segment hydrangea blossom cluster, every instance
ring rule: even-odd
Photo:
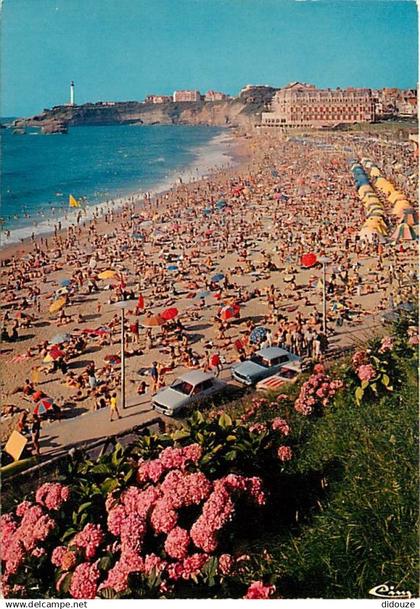
[[[263,398],[253,398],[251,402],[251,406],[247,409],[241,417],[241,420],[244,422],[248,421],[253,418],[254,418],[258,411],[263,408],[269,405],[268,399]]]
[[[392,351],[392,350],[394,346],[393,338],[391,336],[387,336],[382,339],[380,348],[379,349],[379,353],[384,353],[388,351]]]
[[[69,499],[70,493],[69,487],[56,483],[45,483],[36,491],[36,502],[46,507],[50,510],[59,510],[65,502]]]
[[[360,366],[359,366],[357,370],[357,374],[359,378],[362,382],[366,381],[368,382],[372,380],[377,376],[377,372],[374,367],[370,364],[365,364]]]
[[[4,564],[3,574],[4,576],[3,581],[6,585],[9,577],[17,572],[27,555],[40,556],[42,549],[37,545],[46,540],[52,530],[56,527],[56,523],[49,515],[45,513],[42,507],[26,501],[21,503],[16,510],[16,516],[21,518],[20,522],[14,518],[12,514],[5,514],[0,517],[0,559]]]
[[[100,526],[90,523],[85,526],[83,530],[76,534],[71,544],[84,549],[86,559],[91,560],[96,556],[98,548],[104,539],[104,534]]]
[[[249,587],[246,594],[243,598],[246,599],[267,599],[271,597],[275,593],[276,587],[273,585],[265,585],[260,581],[254,581]]]
[[[77,566],[72,576],[70,587],[70,593],[73,598],[78,599],[93,599],[96,597],[97,589],[97,584],[100,574],[98,567],[94,564],[85,561]]]
[[[283,436],[288,436],[290,432],[290,427],[286,420],[278,417],[271,422],[272,429],[275,431],[279,431]]]
[[[69,594],[76,599],[94,599],[102,589],[111,588],[119,593],[127,589],[131,573],[160,574],[162,590],[170,591],[177,581],[195,578],[218,548],[220,533],[234,517],[237,500],[242,497],[257,505],[263,505],[266,499],[260,478],[231,474],[214,481],[209,480],[203,472],[196,470],[202,455],[202,448],[195,444],[183,448],[167,447],[156,459],[140,462],[138,472],[137,485],[129,486],[118,496],[115,491],[110,493],[105,502],[107,517],[106,526],[90,522],[65,545],[58,545],[47,553],[52,565],[57,568],[56,588],[61,594],[64,580],[70,573]],[[56,525],[47,510],[57,510],[69,499],[70,489],[59,484],[46,484],[39,488],[36,494],[37,505],[25,500],[18,506],[15,513],[3,515],[0,520],[0,556],[3,561],[3,587],[11,593],[13,586],[9,579],[22,565],[28,555],[41,556],[47,552],[43,544]],[[224,577],[234,571],[235,560],[229,553],[218,556],[218,574]],[[115,556],[116,561],[103,578],[98,567],[101,552],[105,550]],[[183,509],[193,507],[200,509],[200,514],[187,523]],[[162,550],[163,555],[148,552],[149,544],[153,539]]]
[[[338,390],[344,387],[343,381],[339,379],[333,380],[326,374],[322,365],[318,365],[315,373],[311,375],[309,379],[302,385],[300,393],[294,405],[296,411],[306,416],[312,414],[317,406],[326,407],[329,403],[332,397],[334,397]]]

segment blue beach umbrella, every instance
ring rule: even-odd
[[[198,293],[197,294],[195,298],[198,299],[205,298],[210,295],[210,292],[208,291],[203,290]]]
[[[254,344],[258,344],[265,340],[266,339],[268,330],[265,328],[260,326],[255,328],[251,331],[250,338],[250,342]]]
[[[72,282],[71,281],[70,279],[62,279],[64,280],[60,280],[59,283],[60,286],[65,287],[70,286]]]
[[[216,283],[222,281],[225,277],[225,275],[221,273],[216,273],[211,279],[212,282]]]
[[[173,272],[173,271],[177,271],[178,270],[178,266],[174,264],[167,265],[167,270]]]
[[[133,238],[138,240],[143,239],[143,234],[138,232],[134,232],[132,235]]]
[[[208,216],[212,214],[212,210],[209,208],[204,208],[203,213],[206,216]]]
[[[227,204],[225,203],[227,202],[222,199],[218,201],[217,200],[216,207],[218,210],[223,209]]]

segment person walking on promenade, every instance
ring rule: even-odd
[[[109,403],[110,411],[110,423],[113,419],[113,417],[114,411],[117,415],[117,418],[120,419],[121,417],[117,404],[117,396],[116,392],[113,392],[110,399]]]
[[[41,427],[41,420],[37,415],[33,415],[33,419],[31,427],[31,432],[32,448],[36,456],[40,456],[40,448],[39,443]]]
[[[151,368],[150,369],[150,376],[152,380],[152,395],[154,395],[157,391],[159,384],[159,373],[156,361],[154,361]]]

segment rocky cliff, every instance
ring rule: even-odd
[[[261,112],[265,109],[275,90],[270,89],[261,96],[253,97],[243,96],[225,101],[215,102],[195,102],[154,104],[138,102],[125,102],[86,104],[79,106],[57,106],[51,109],[46,109],[40,114],[29,118],[19,119],[14,123],[14,127],[35,126],[45,128],[49,123],[59,121],[68,126],[87,125],[122,124],[130,123],[147,125],[160,124],[178,124],[244,127],[250,127],[260,122]]]

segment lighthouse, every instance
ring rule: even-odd
[[[70,106],[74,106],[75,104],[74,87],[74,81],[71,81],[70,86]]]

